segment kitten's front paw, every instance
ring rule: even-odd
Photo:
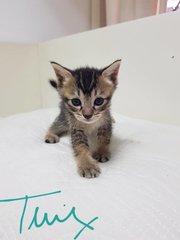
[[[93,159],[94,157],[98,162],[102,162],[103,163],[109,161],[109,156],[110,158],[109,154],[107,155],[102,154],[98,153],[94,153],[93,155]]]
[[[89,178],[93,178],[98,177],[100,173],[100,169],[98,165],[96,164],[87,163],[87,164],[80,165],[78,168],[78,173],[79,173],[81,177]]]
[[[52,133],[48,133],[45,137],[45,142],[48,143],[55,143],[59,142],[59,138],[60,139],[58,135],[57,137],[57,135]]]

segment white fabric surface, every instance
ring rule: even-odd
[[[180,234],[180,128],[166,125],[162,125],[129,118],[113,113],[115,120],[112,144],[112,157],[109,162],[100,164],[102,172],[97,179],[83,179],[77,174],[75,161],[74,161],[69,137],[63,137],[58,144],[47,144],[43,141],[46,130],[58,113],[58,109],[48,109],[12,116],[0,120],[0,200],[19,197],[27,195],[36,195],[61,190],[60,194],[29,200],[23,224],[23,233],[19,234],[19,224],[22,212],[23,202],[0,202],[0,240],[70,240],[74,238],[82,226],[72,219],[64,223],[55,223],[51,226],[45,225],[40,228],[27,229],[32,219],[34,209],[39,205],[39,220],[46,211],[51,218],[57,213],[61,218],[65,217],[73,206],[76,208],[76,213],[80,219],[87,222],[97,216],[97,220],[92,223],[94,230],[86,229],[79,236],[77,240],[180,240]]]

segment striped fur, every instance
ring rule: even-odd
[[[96,89],[98,77],[100,76],[100,71],[94,68],[89,68],[88,67],[84,68],[76,69],[73,73],[73,74],[75,77],[75,81],[78,88],[81,89],[85,96],[86,95],[91,95],[92,90],[95,89]]]

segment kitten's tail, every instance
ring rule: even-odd
[[[51,79],[50,78],[49,82],[51,86],[57,90],[57,82],[55,80]]]

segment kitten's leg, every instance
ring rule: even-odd
[[[112,126],[111,122],[110,122],[105,125],[101,127],[98,129],[97,138],[97,144],[95,153],[93,153],[93,157],[98,161],[101,162],[105,162],[109,160],[110,156],[110,143],[112,132]]]
[[[60,114],[55,120],[48,130],[48,131],[45,137],[45,142],[48,143],[55,143],[59,142],[60,137],[68,133],[69,129],[69,125],[65,118],[63,114]]]
[[[98,177],[100,173],[100,169],[97,164],[96,160],[92,158],[89,148],[87,136],[85,135],[83,130],[77,129],[72,129],[71,134],[71,136],[72,144],[76,160],[77,160],[78,173],[83,177],[90,178]]]

